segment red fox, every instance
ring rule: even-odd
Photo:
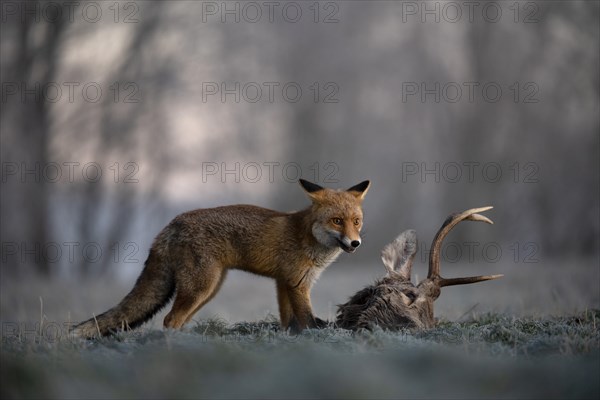
[[[328,189],[301,179],[300,184],[312,202],[311,206],[298,212],[285,213],[249,205],[236,205],[190,211],[175,217],[155,238],[142,272],[131,291],[117,306],[98,316],[81,323],[73,328],[74,335],[84,337],[105,336],[125,328],[134,328],[146,322],[175,296],[173,307],[163,321],[166,328],[181,328],[204,305],[216,295],[229,269],[238,269],[275,279],[282,328],[297,332],[305,328],[316,328],[324,322],[313,315],[310,297],[311,288],[325,268],[343,252],[352,253],[361,245],[360,233],[363,223],[362,203],[371,181],[364,181],[344,191]]]

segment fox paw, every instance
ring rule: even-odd
[[[328,321],[323,320],[317,317],[314,317],[315,325],[316,323],[316,328],[321,329],[327,328],[329,324]]]

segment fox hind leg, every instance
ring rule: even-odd
[[[194,310],[189,314],[184,324],[188,323],[199,310],[215,296],[218,292],[226,276],[226,270],[222,270],[221,275],[218,282],[216,286],[212,291],[212,292],[209,296],[209,297],[199,303],[198,304]]]
[[[215,295],[222,283],[224,278],[225,272],[221,265],[214,263],[201,263],[202,265],[195,265],[188,269],[189,265],[183,265],[176,275],[176,293],[174,302],[171,310],[164,319],[164,327],[178,329],[191,319],[194,314]]]

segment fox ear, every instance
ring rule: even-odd
[[[316,184],[303,179],[299,179],[300,184],[306,192],[311,193],[313,193],[324,189],[324,188]]]
[[[363,200],[370,186],[370,180],[366,180],[346,190],[350,192],[356,197],[360,200]]]
[[[325,189],[324,188],[316,184],[303,179],[299,179],[299,182],[302,187],[311,199],[315,200],[318,196],[318,192],[319,192]]]

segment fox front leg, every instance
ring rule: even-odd
[[[293,312],[293,316],[290,322],[289,326],[292,332],[297,333],[307,328],[318,328],[326,325],[325,321],[318,319],[313,315],[310,297],[310,287],[302,286],[301,287],[289,288],[288,295]]]
[[[283,330],[287,329],[292,321],[293,317],[293,311],[289,297],[289,291],[287,286],[284,282],[277,281],[277,297],[279,309],[281,327]]]

